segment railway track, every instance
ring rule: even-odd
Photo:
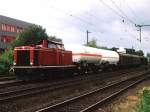
[[[9,76],[3,77],[5,76],[1,77],[0,78],[0,88],[3,87],[5,87],[11,84],[16,82],[16,77],[14,76]]]
[[[6,88],[7,87],[8,88],[14,86],[16,86],[18,88],[17,86],[26,85],[36,83],[36,81],[31,81],[25,82],[18,80],[14,79],[14,81],[13,78],[15,77],[12,77],[8,79],[12,79],[12,80],[4,80],[7,79],[7,77],[4,78],[3,76],[3,79],[1,76],[0,78],[2,78],[2,80],[4,81],[0,81],[0,89]],[[108,76],[104,76],[109,74],[116,73],[116,70],[115,73],[114,71],[110,71],[108,72],[101,72],[97,74],[101,74],[102,77],[106,77]],[[124,69],[126,70],[120,70],[122,71],[118,70],[117,72],[119,73],[124,72],[128,72],[126,71],[130,72],[128,71],[133,71],[133,69],[128,70]],[[74,76],[70,78],[76,78],[80,76]],[[52,82],[57,82],[57,80],[53,80]],[[90,77],[89,73],[87,76],[89,75],[89,77]],[[140,70],[138,69],[137,69],[138,71]],[[14,88],[13,89],[14,91]]]
[[[74,97],[50,106],[37,110],[36,112],[92,112],[96,110],[99,106],[103,104],[103,103],[108,101],[117,95],[118,95],[129,88],[142,81],[149,77],[150,77],[150,74],[145,74],[147,73],[139,75],[120,81],[107,85],[101,88],[95,89],[97,90],[90,91],[87,93]]]
[[[0,77],[0,83],[2,81],[6,81],[15,80],[17,78],[14,76],[10,76],[6,77]]]
[[[11,80],[9,81],[4,81],[0,82],[0,89],[2,89],[6,87],[14,86],[22,84],[23,84],[25,83],[19,80]]]
[[[0,89],[7,88],[5,87],[19,86],[26,84],[28,84],[33,81],[24,82],[19,80],[18,79],[17,81],[15,77],[0,77]],[[112,72],[105,72],[107,73],[103,73],[103,74],[107,74]],[[77,75],[77,77],[78,77],[78,76]]]
[[[75,86],[86,82],[87,83],[89,82],[87,81],[92,81],[101,80],[105,78],[105,77],[108,78],[113,76],[109,75],[111,76],[107,76],[106,72],[105,74],[102,75],[106,75],[106,76],[102,78],[102,77],[99,76],[101,75],[97,75],[93,77],[94,76],[88,76],[80,78],[64,81],[57,82],[45,84],[38,86],[38,85],[34,87],[26,88],[25,89],[23,88],[18,90],[14,90],[2,92],[0,92],[0,102],[4,102],[2,103],[6,102],[20,98],[24,98],[25,97],[34,95],[42,93],[49,91],[54,91],[52,90],[60,89],[72,86]],[[121,73],[123,76],[123,74],[126,75],[129,71],[128,72],[126,71],[120,71],[120,73],[118,73],[119,77]],[[20,83],[24,83],[22,82],[17,82]],[[133,72],[130,71],[132,74]]]

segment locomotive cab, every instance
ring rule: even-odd
[[[62,42],[51,41],[43,40],[44,41],[40,42],[42,44],[36,46],[38,46],[48,48],[53,48],[57,49],[66,50],[64,48],[64,44],[60,43]]]
[[[65,45],[59,42],[50,41],[48,44],[48,48],[53,48],[63,50],[65,50],[64,46]]]

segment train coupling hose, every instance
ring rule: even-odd
[[[14,73],[14,67],[10,67],[9,72],[10,73]]]

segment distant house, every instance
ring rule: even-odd
[[[0,52],[1,52],[10,47],[10,43],[15,39],[17,34],[22,31],[23,31],[23,29],[33,24],[26,22],[12,18],[0,15]]]

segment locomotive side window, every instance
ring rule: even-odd
[[[48,48],[56,48],[56,45],[51,43],[49,43],[48,46]]]

